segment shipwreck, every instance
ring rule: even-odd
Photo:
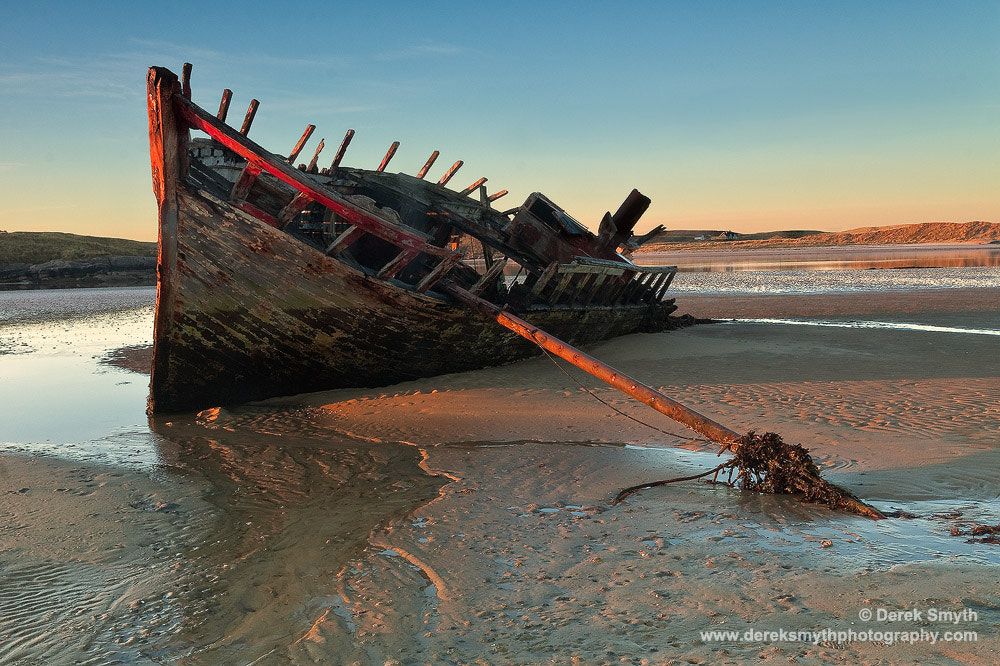
[[[166,68],[148,70],[149,135],[154,188],[159,209],[159,250],[153,362],[149,406],[151,413],[175,412],[337,387],[367,387],[506,363],[538,352],[537,346],[471,311],[486,306],[515,315],[567,342],[581,344],[639,331],[657,331],[672,326],[673,299],[663,297],[676,272],[676,267],[639,267],[624,255],[640,243],[632,230],[651,201],[636,190],[593,233],[540,193],[531,194],[522,205],[505,211],[496,207],[506,191],[488,192],[484,177],[461,189],[448,188],[463,162],[455,162],[436,180],[428,178],[439,154],[436,150],[414,176],[387,169],[400,143],[394,142],[374,169],[344,166],[344,157],[355,131],[348,131],[328,166],[320,168],[322,140],[307,163],[295,164],[315,129],[311,124],[287,155],[268,152],[248,137],[259,103],[253,99],[239,129],[226,123],[232,91],[224,91],[218,113],[211,113],[191,101],[190,66],[185,64],[181,80]],[[208,138],[191,138],[191,130],[201,130]]]
[[[151,165],[159,213],[157,292],[149,412],[158,413],[198,409],[269,397],[341,387],[365,387],[506,363],[542,350],[567,361],[682,424],[735,455],[715,468],[695,476],[643,484],[623,490],[614,501],[649,487],[728,472],[731,485],[764,492],[787,493],[873,518],[884,516],[848,491],[824,481],[805,448],[786,444],[774,433],[742,435],[573,346],[639,331],[658,331],[672,326],[673,299],[664,298],[677,267],[640,267],[623,254],[641,243],[631,231],[651,201],[634,189],[614,214],[606,213],[595,235],[540,193],[532,193],[521,206],[500,212],[492,206],[506,191],[488,193],[483,177],[460,191],[446,187],[463,162],[455,162],[436,183],[425,179],[439,154],[435,150],[415,176],[386,171],[400,143],[393,142],[376,170],[348,167],[341,163],[354,132],[348,131],[329,168],[318,169],[322,139],[308,164],[294,164],[316,127],[309,125],[287,157],[268,152],[247,137],[259,103],[253,99],[239,131],[225,123],[232,93],[226,89],[215,115],[191,102],[190,65],[185,64],[181,80],[166,68],[150,68],[147,80]],[[203,131],[208,139],[191,139],[191,129]]]

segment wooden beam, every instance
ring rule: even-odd
[[[482,177],[469,186],[463,190],[458,193],[464,196],[470,194],[477,189],[486,182],[488,178]]]
[[[325,145],[325,138],[321,138],[321,140],[315,151],[313,156],[308,166],[307,167],[306,171],[310,173],[314,173],[317,166],[318,158]]]
[[[446,185],[451,179],[458,170],[464,163],[462,160],[457,160],[452,166],[439,181],[438,184],[442,186]]]
[[[444,291],[512,331],[580,368],[594,376],[715,442],[722,444],[729,444],[739,439],[740,434],[712,420],[574,347],[548,334],[516,316],[452,283],[443,284]]]
[[[230,194],[230,202],[235,203],[239,203],[246,200],[250,190],[262,171],[261,167],[253,162],[248,161],[241,172],[239,177],[233,187]]]
[[[408,248],[398,253],[393,259],[386,264],[378,271],[377,276],[380,279],[387,280],[393,278],[396,274],[417,257],[418,252]]]
[[[493,264],[470,289],[470,293],[478,294],[489,285],[493,283],[501,273],[508,262],[508,257],[504,258],[493,263]]]
[[[559,282],[556,287],[550,295],[548,301],[550,305],[556,305],[559,299],[573,278],[575,274],[570,272],[562,273],[562,278]]]
[[[327,256],[333,256],[343,251],[349,246],[359,239],[365,233],[363,229],[357,226],[352,225],[339,235],[326,250]]]
[[[312,197],[305,193],[299,192],[282,209],[277,216],[278,229],[283,229],[296,216],[301,212],[313,201]]]
[[[443,258],[434,269],[433,269],[416,284],[415,290],[420,293],[424,293],[428,290],[451,270],[458,262],[462,255],[456,254],[449,257]]]
[[[596,278],[593,284],[589,286],[588,292],[585,299],[581,302],[584,307],[589,306],[596,296],[602,292],[602,286],[607,279],[609,274],[607,273],[599,273]]]
[[[220,121],[225,122],[227,117],[229,108],[233,93],[231,89],[224,89],[217,117]]]
[[[439,155],[439,151],[434,150],[424,165],[418,173],[416,177],[422,179],[424,178],[429,170],[436,160]]]
[[[558,262],[551,262],[541,274],[532,287],[530,294],[532,300],[536,299],[541,293],[550,280],[558,270],[559,266]]]
[[[655,298],[658,303],[664,296],[669,287],[673,280],[676,275],[676,267],[674,267],[674,271],[667,274],[667,278],[659,287],[658,292]]]
[[[598,274],[594,273],[587,273],[582,276],[574,287],[568,302],[571,304],[579,302],[581,295],[587,291],[589,285]]]
[[[396,152],[400,144],[400,141],[394,141],[390,146],[385,156],[377,169],[378,172],[383,172]]]
[[[292,151],[286,160],[289,163],[294,165],[295,161],[305,144],[311,136],[317,126],[311,124],[307,126],[298,142],[294,146]]]
[[[253,205],[245,201],[243,202],[234,204],[243,211],[273,227],[277,228],[279,226],[276,218],[270,214]]]
[[[184,63],[182,69],[182,95],[186,98],[190,100],[192,95],[190,81],[192,69],[192,63]]]
[[[259,106],[259,101],[255,99],[252,99],[247,110],[240,132],[243,136],[247,136]]]
[[[462,257],[459,253],[429,244],[429,236],[416,230],[388,220],[373,212],[354,204],[336,192],[325,188],[250,140],[238,134],[227,125],[219,123],[217,119],[180,95],[173,99],[178,112],[189,125],[201,130],[237,154],[256,163],[276,178],[299,191],[311,195],[314,200],[330,209],[345,220],[401,248],[413,248],[431,255]]]
[[[487,201],[491,202],[495,201],[504,196],[508,194],[508,191],[505,189],[497,192],[487,197]]]
[[[331,165],[330,170],[331,172],[339,166],[355,134],[355,130],[349,129],[346,133]]]

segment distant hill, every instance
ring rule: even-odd
[[[36,286],[92,286],[146,284],[155,284],[155,271],[157,252],[157,243],[52,232],[0,232],[0,288],[12,288]]]
[[[106,256],[143,256],[156,257],[158,245],[154,242],[145,242],[123,239],[88,236],[56,232],[0,232],[0,265],[23,263],[36,264],[60,259],[69,261],[87,259]]]
[[[963,223],[925,223],[861,228],[840,232],[782,231],[753,234],[735,234],[718,231],[666,231],[641,247],[638,252],[770,247],[861,245],[940,243],[981,243],[1000,242],[1000,224],[980,221]]]

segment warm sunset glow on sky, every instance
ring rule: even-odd
[[[1000,1],[954,3],[937,2],[353,3],[38,2],[5,4],[0,31],[0,229],[61,231],[149,240],[156,238],[156,215],[149,171],[145,87],[146,67],[161,64],[179,73],[183,61],[193,62],[194,101],[214,112],[223,87],[235,91],[229,122],[239,123],[251,96],[262,102],[250,136],[274,152],[287,153],[310,122],[318,126],[306,154],[325,136],[329,161],[347,128],[358,131],[344,163],[375,168],[393,139],[402,144],[389,170],[416,172],[435,148],[442,154],[430,176],[438,177],[457,158],[466,163],[451,185],[459,189],[486,175],[490,191],[508,189],[507,208],[538,189],[593,229],[635,186],[654,200],[638,232],[661,222],[671,228],[729,229],[745,232],[786,228],[827,230],[926,221],[1000,220]]]

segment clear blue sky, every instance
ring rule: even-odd
[[[838,229],[905,222],[1000,220],[1000,0],[949,2],[584,2],[426,3],[42,2],[4,3],[0,25],[0,230],[55,230],[153,240],[157,230],[149,170],[145,94],[146,67],[194,63],[194,100],[213,111],[225,86],[235,90],[231,116],[237,124],[252,96],[262,101],[251,136],[273,152],[288,152],[308,122],[319,126],[305,152],[310,154],[321,136],[327,138],[327,160],[348,127],[358,131],[345,162],[375,168],[393,139],[403,143],[390,169],[415,172],[434,148],[443,153],[432,176],[458,158],[467,162],[453,184],[462,187],[485,175],[491,191],[508,188],[510,207],[534,190],[543,191],[592,228],[636,186],[654,200],[638,230],[662,223],[670,227],[750,231],[783,228]]]

